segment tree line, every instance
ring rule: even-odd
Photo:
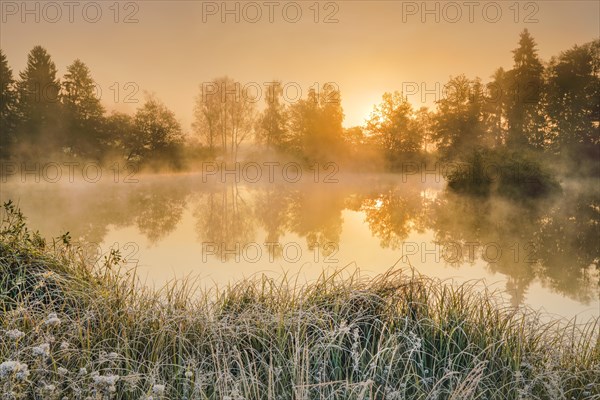
[[[112,157],[128,161],[165,160],[176,162],[184,140],[183,131],[173,112],[153,96],[149,96],[133,115],[117,112],[108,115],[99,98],[96,85],[87,66],[78,58],[68,68],[61,81],[57,76],[57,69],[46,49],[36,45],[28,55],[26,68],[19,73],[18,79],[14,78],[4,53],[0,49],[0,66],[1,92],[0,115],[2,123],[2,139],[0,145],[0,155],[2,159],[32,160],[36,161],[57,157],[100,161]]]
[[[5,159],[39,159],[50,154],[76,158],[100,160],[114,158],[142,163],[168,163],[177,168],[183,167],[186,160],[222,157],[227,160],[238,160],[243,143],[258,143],[264,151],[273,151],[307,161],[329,161],[350,160],[363,165],[379,160],[386,169],[394,170],[405,160],[432,156],[445,160],[463,159],[477,149],[523,151],[538,153],[568,161],[575,169],[600,157],[600,39],[581,45],[576,45],[545,62],[539,58],[534,38],[524,29],[513,53],[513,66],[511,70],[497,69],[487,83],[461,75],[450,78],[433,110],[423,107],[415,109],[402,92],[385,93],[364,125],[345,129],[340,90],[334,83],[325,84],[320,90],[310,89],[305,98],[290,104],[284,101],[281,81],[268,83],[262,109],[240,83],[229,77],[220,77],[200,86],[194,109],[192,134],[185,134],[174,113],[155,97],[149,96],[133,115],[117,112],[107,113],[101,103],[89,68],[81,60],[75,60],[61,79],[57,77],[57,69],[48,52],[41,46],[34,47],[28,55],[27,65],[16,80],[1,49],[0,58],[2,140],[0,144],[0,158]]]
[[[389,166],[411,154],[435,152],[442,160],[463,159],[477,149],[489,149],[541,153],[580,164],[600,157],[600,40],[573,47],[544,63],[538,56],[535,41],[528,31],[521,32],[518,46],[513,52],[514,67],[506,72],[503,68],[497,69],[488,83],[483,83],[480,78],[469,79],[465,75],[453,76],[445,86],[444,95],[436,103],[436,109],[431,111],[423,107],[415,111],[403,94],[397,92],[384,94],[382,103],[375,108],[364,129],[364,136],[358,135],[360,141],[373,142],[382,150]]]

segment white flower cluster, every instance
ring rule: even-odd
[[[7,330],[6,334],[10,339],[15,340],[19,339],[25,335],[23,332],[17,329],[13,329],[8,331]]]
[[[61,321],[58,317],[56,313],[50,313],[47,317],[44,323],[46,326],[52,327],[60,325]]]
[[[9,360],[4,362],[0,364],[0,379],[4,378],[10,375],[15,374],[15,378],[18,380],[25,380],[29,376],[29,372],[27,364],[21,363],[18,361],[13,361]]]
[[[43,343],[42,345],[36,346],[32,348],[32,352],[34,356],[45,357],[49,357],[50,353],[50,344],[48,343]]]
[[[97,374],[93,376],[93,380],[94,384],[98,390],[102,391],[115,392],[116,390],[116,384],[120,377],[119,375],[106,375],[104,376]]]
[[[152,389],[152,393],[155,395],[160,396],[164,395],[165,389],[165,385],[159,384],[155,384]]]

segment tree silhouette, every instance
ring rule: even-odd
[[[237,160],[237,156],[240,145],[253,134],[255,115],[255,106],[247,89],[242,87],[240,83],[228,77],[221,77],[201,86],[199,94],[196,99],[193,127],[196,133],[208,147],[211,151],[217,148],[219,142],[222,155],[233,161]]]
[[[67,143],[72,155],[80,157],[89,157],[98,159],[104,151],[101,141],[103,118],[104,110],[96,93],[96,87],[88,68],[84,63],[77,59],[67,68],[67,72],[64,76],[62,84],[63,91],[61,97],[64,108],[64,122],[67,138]]]
[[[544,144],[543,132],[541,128],[543,121],[539,114],[540,101],[543,90],[543,66],[537,55],[536,44],[530,32],[526,29],[520,34],[519,47],[513,51],[514,67],[509,73],[508,100],[508,145],[516,148],[530,144],[538,148],[542,148]]]
[[[48,154],[61,149],[65,143],[63,132],[60,126],[60,83],[56,77],[57,71],[56,67],[50,56],[42,46],[35,46],[31,51],[28,56],[26,69],[20,73],[20,80],[17,84],[19,100],[19,112],[21,119],[18,131],[19,140],[25,144],[24,148],[32,158],[40,158],[42,153]]]
[[[11,148],[14,144],[15,140],[15,128],[18,121],[17,108],[17,94],[15,86],[15,81],[13,77],[12,71],[8,65],[7,57],[0,48],[0,159],[5,159],[9,158]]]
[[[488,115],[489,128],[494,147],[498,148],[502,147],[506,144],[508,127],[508,123],[507,116],[509,103],[508,98],[508,73],[502,68],[498,68],[492,76],[492,81],[486,85],[487,92],[486,105],[486,112]]]
[[[379,146],[385,156],[389,166],[392,167],[398,158],[407,154],[415,154],[420,151],[422,143],[422,136],[413,120],[413,113],[412,106],[404,96],[398,92],[392,93],[384,93],[381,104],[374,107],[373,111],[370,118],[367,122],[366,127],[371,139]]]
[[[302,99],[294,103],[289,108],[288,119],[289,138],[286,144],[287,150],[308,162],[322,162],[334,160],[339,155],[339,151],[343,146],[343,129],[342,125],[344,114],[341,106],[340,93],[337,87],[331,83],[326,83],[320,92],[312,88],[308,92],[306,99]]]
[[[280,81],[275,81],[268,84],[266,92],[265,101],[266,108],[261,114],[258,120],[257,133],[257,138],[259,142],[263,144],[268,148],[284,149],[287,134],[286,123],[286,106],[282,103],[283,89]]]
[[[579,165],[584,161],[593,159],[597,160],[600,154],[600,39],[581,46],[575,46],[550,61],[547,71],[546,113],[549,120],[550,134],[553,143],[552,150],[556,152],[568,153],[568,157]]]
[[[487,130],[482,85],[478,79],[472,80],[467,79],[463,74],[451,79],[446,86],[447,95],[437,102],[438,110],[434,118],[434,131],[432,135],[443,158],[456,158],[469,153],[476,148],[486,145],[486,134]]]
[[[127,159],[130,160],[135,159],[155,162],[169,160],[177,163],[177,154],[178,147],[184,139],[180,124],[177,120],[174,113],[170,110],[162,103],[153,97],[149,97],[146,101],[143,106],[138,109],[134,117],[134,135],[130,143],[130,149]]]

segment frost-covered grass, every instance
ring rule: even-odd
[[[564,321],[541,323],[536,313],[508,308],[495,294],[476,290],[470,284],[460,286],[395,270],[369,280],[345,271],[322,277],[315,282],[301,285],[284,276],[278,281],[259,276],[222,289],[198,290],[190,280],[176,282],[155,293],[137,284],[134,271],[123,271],[118,253],[112,253],[92,267],[68,238],[50,245],[27,229],[18,210],[8,203],[0,233],[0,391],[5,399],[376,399],[600,399],[600,345],[598,320],[582,325]]]

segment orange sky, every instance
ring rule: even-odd
[[[297,86],[306,94],[310,86],[322,87],[325,82],[334,81],[340,87],[347,126],[360,124],[385,91],[402,90],[413,82],[432,90],[437,83],[443,85],[451,75],[462,73],[487,79],[497,67],[511,68],[512,52],[517,44],[519,32],[528,27],[538,44],[539,54],[544,60],[575,44],[582,44],[600,36],[600,1],[521,1],[478,2],[459,1],[455,2],[347,1],[334,2],[299,1],[295,2],[227,2],[230,14],[223,14],[223,2],[189,1],[145,1],[116,3],[112,1],[84,2],[28,2],[25,11],[21,1],[1,1],[0,46],[6,54],[15,74],[24,68],[28,51],[39,43],[50,52],[62,77],[68,64],[78,57],[87,64],[102,91],[102,101],[108,110],[134,111],[138,104],[124,103],[127,93],[134,100],[144,101],[144,90],[154,93],[175,112],[187,131],[192,120],[193,101],[200,83],[227,74],[243,83],[255,82],[260,85],[277,78],[289,87],[289,98],[293,100]],[[408,97],[417,107],[422,105],[421,92]],[[432,105],[435,94],[428,94],[424,105]],[[117,85],[121,90],[115,100]],[[328,15],[332,23],[323,22]],[[127,81],[136,83],[125,88]]]

